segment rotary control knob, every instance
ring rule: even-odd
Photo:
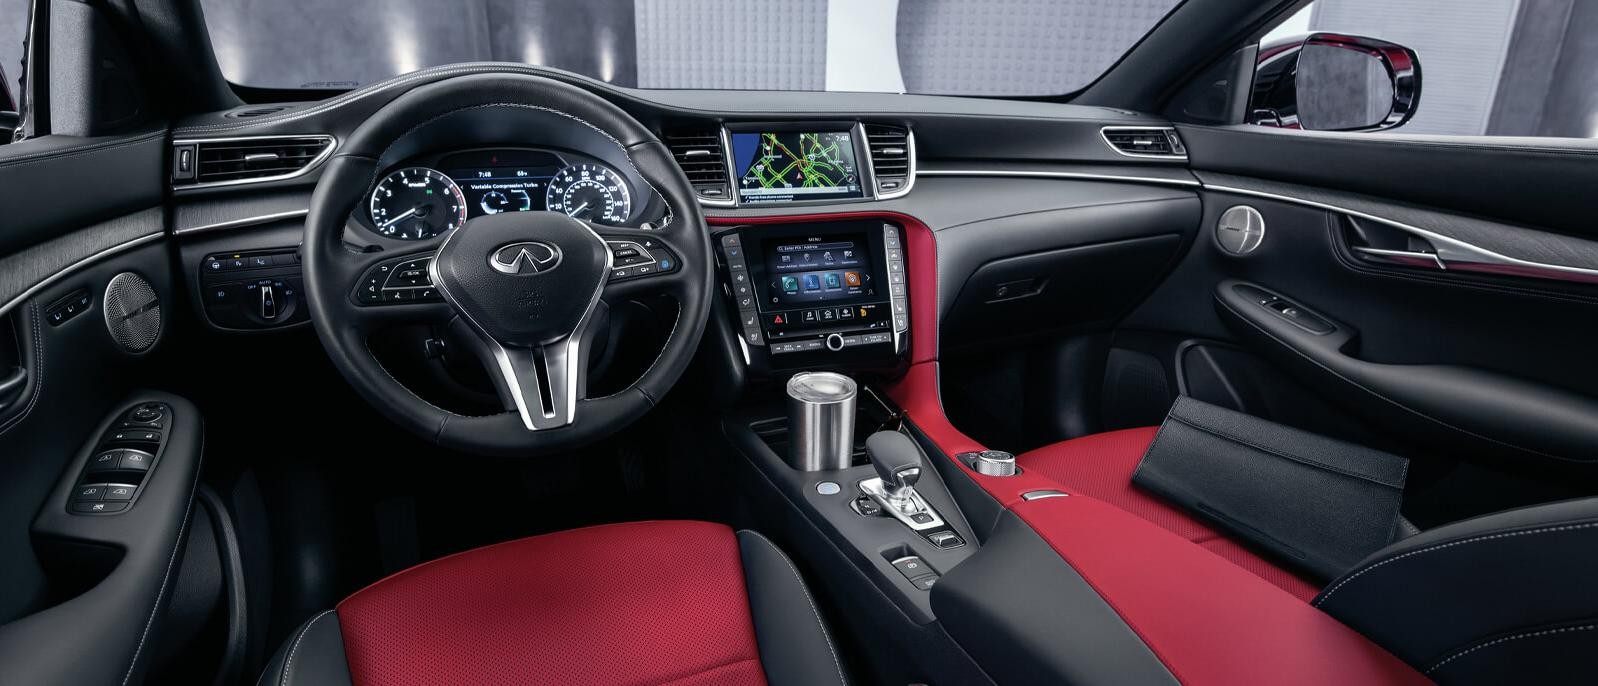
[[[1001,477],[1014,476],[1018,472],[1014,455],[1007,452],[995,450],[986,450],[980,452],[966,453],[965,456],[974,470],[983,475]]]

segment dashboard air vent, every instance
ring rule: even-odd
[[[719,128],[708,128],[696,130],[678,130],[664,134],[664,142],[701,200],[713,203],[731,203],[728,173]]]
[[[1129,156],[1166,158],[1171,159],[1186,159],[1186,151],[1174,128],[1104,127],[1101,132],[1106,142],[1119,153]]]
[[[235,139],[221,139],[177,142],[175,180],[203,184],[270,180],[297,175],[323,159],[332,150],[333,138],[326,136],[284,136]],[[194,161],[192,176],[185,173],[184,162],[191,157]]]
[[[908,191],[913,171],[913,145],[908,129],[893,126],[866,124],[864,128],[868,144],[877,191],[879,197],[895,197]]]

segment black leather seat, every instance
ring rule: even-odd
[[[846,683],[844,670],[818,609],[790,559],[760,534],[702,522],[644,522],[601,526],[534,537],[476,549],[419,565],[377,582],[301,625],[269,663],[260,684],[358,684],[365,685],[470,683],[723,685],[727,684],[821,685]]]

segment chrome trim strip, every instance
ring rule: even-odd
[[[17,306],[58,281],[83,268],[111,256],[164,237],[163,233],[151,233],[103,250],[75,262],[43,279],[0,306],[0,317]]]
[[[307,174],[329,158],[339,146],[339,141],[335,136],[324,134],[273,135],[203,138],[173,139],[172,145],[194,145],[198,146],[208,143],[221,143],[266,140],[293,139],[316,139],[325,140],[329,143],[320,153],[303,167],[290,173],[254,178],[184,184],[172,184],[172,188],[176,191],[205,188],[224,187],[287,180]],[[196,153],[195,170],[197,178],[199,161]]]
[[[288,219],[303,217],[308,215],[309,209],[301,209],[237,219],[173,230],[172,235],[185,235],[213,231],[248,227],[265,224]]]
[[[1201,183],[1197,180],[1139,176],[1134,176],[1080,172],[1060,172],[1036,170],[1003,170],[931,169],[918,171],[917,175],[940,176],[973,176],[1071,179],[1108,181],[1189,187],[1200,187]]]
[[[1354,246],[1351,248],[1354,252],[1379,258],[1394,258],[1413,259],[1433,262],[1439,270],[1447,270],[1447,266],[1436,253],[1383,249],[1359,246]]]
[[[1110,131],[1146,131],[1155,130],[1168,132],[1174,136],[1177,132],[1174,126],[1101,126],[1099,132],[1102,140],[1110,149],[1121,155],[1126,157],[1146,159],[1154,159],[1170,161],[1187,161],[1189,157],[1185,154],[1162,155],[1126,152],[1115,146],[1108,138],[1106,133]]]
[[[1210,191],[1231,193],[1281,201],[1343,214],[1387,225],[1423,238],[1431,242],[1437,250],[1436,259],[1444,263],[1455,262],[1467,264],[1511,266],[1531,270],[1550,272],[1547,278],[1558,279],[1560,275],[1569,274],[1598,277],[1598,269],[1591,269],[1535,262],[1507,256],[1466,242],[1398,221],[1335,205],[1267,192],[1228,186],[1204,184],[1203,188]]]

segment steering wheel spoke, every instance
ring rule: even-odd
[[[477,330],[459,317],[450,325],[458,337],[471,342],[487,371],[506,410],[517,413],[527,431],[542,431],[567,426],[575,421],[579,404],[585,397],[590,343],[588,326],[584,326],[569,336],[544,344],[527,346],[503,344]],[[604,316],[602,312],[590,316]]]

